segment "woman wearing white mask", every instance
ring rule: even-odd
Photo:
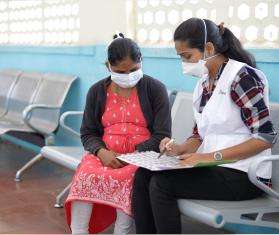
[[[74,177],[69,195],[65,205],[68,223],[74,234],[98,233],[104,230],[116,220],[114,234],[126,234],[133,229],[133,220],[131,216],[131,193],[134,173],[138,167],[131,165],[125,165],[115,158],[119,154],[130,153],[136,151],[159,151],[159,145],[162,138],[171,136],[171,122],[169,101],[165,86],[160,82],[142,73],[142,57],[138,45],[130,39],[123,38],[123,35],[114,40],[108,47],[108,65],[111,75],[93,85],[88,92],[81,130],[81,140],[86,151],[81,163],[78,168]]]
[[[178,55],[182,58],[183,72],[188,75],[194,76],[199,78],[193,94],[193,107],[196,124],[193,130],[193,135],[182,144],[166,144],[171,139],[167,138],[160,143],[160,151],[166,149],[169,156],[180,155],[182,165],[194,165],[201,162],[217,162],[221,160],[238,160],[236,162],[213,167],[165,171],[156,174],[141,168],[136,172],[132,202],[137,233],[181,233],[180,214],[176,200],[180,198],[191,199],[220,200],[246,200],[254,198],[262,194],[262,191],[255,186],[249,181],[247,173],[250,163],[256,159],[271,154],[270,149],[276,140],[276,134],[270,119],[268,105],[268,83],[263,73],[255,68],[254,58],[243,49],[240,42],[229,29],[225,28],[222,24],[218,26],[210,20],[192,18],[179,25],[174,34],[175,47]],[[261,165],[257,172],[259,179],[270,185],[271,171],[271,163],[266,163]]]

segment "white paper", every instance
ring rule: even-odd
[[[183,166],[181,165],[181,161],[176,157],[172,157],[164,155],[162,155],[158,160],[159,153],[153,152],[154,151],[151,151],[147,152],[136,153],[121,155],[117,157],[118,159],[130,164],[136,165],[150,170],[152,171],[169,170],[176,169],[189,168],[193,168],[190,166]]]

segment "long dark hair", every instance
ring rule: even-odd
[[[123,34],[121,33],[118,35],[114,35],[114,39],[109,46],[107,51],[108,53],[108,61],[111,65],[115,66],[118,63],[124,59],[128,57],[135,63],[139,63],[141,60],[142,55],[139,46],[134,41],[128,38],[125,38]]]
[[[211,42],[214,46],[216,53],[219,53],[225,56],[226,58],[230,58],[247,64],[255,68],[256,66],[255,60],[253,56],[247,51],[243,47],[240,42],[230,30],[222,25],[218,26],[210,20],[204,19],[207,29],[207,42]],[[204,24],[202,20],[198,18],[190,18],[179,25],[176,29],[174,35],[174,41],[184,41],[188,43],[189,47],[199,49],[202,53],[204,50],[204,37],[205,35]]]

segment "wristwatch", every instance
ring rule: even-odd
[[[213,157],[215,161],[221,161],[223,158],[223,156],[221,152],[219,151],[218,151],[214,153]]]

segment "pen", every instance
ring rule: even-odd
[[[172,139],[165,145],[165,146],[164,150],[158,155],[158,160],[166,151],[168,146],[174,142],[176,140]]]

